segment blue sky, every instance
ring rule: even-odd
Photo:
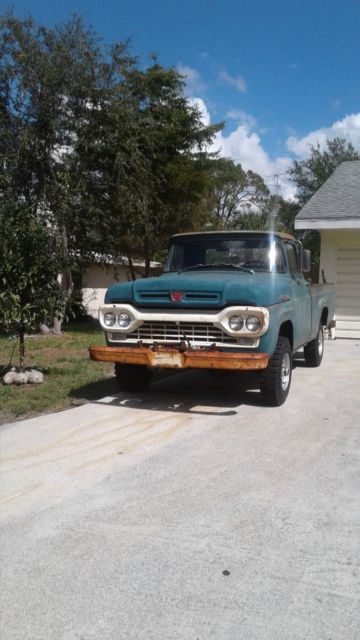
[[[279,172],[283,196],[290,196],[292,191],[285,174],[292,159],[307,157],[310,144],[324,145],[326,139],[337,135],[347,138],[360,152],[360,0],[203,0],[42,0],[18,0],[12,3],[16,15],[22,17],[29,12],[39,22],[49,25],[68,19],[72,13],[79,13],[107,43],[130,39],[132,53],[140,56],[145,65],[151,52],[157,53],[159,62],[167,66],[177,66],[186,76],[186,92],[190,99],[195,100],[208,122],[226,121],[225,128],[215,142],[215,148],[243,165],[261,173],[270,185],[273,181],[272,175]],[[1,10],[9,6],[8,1],[0,0]]]

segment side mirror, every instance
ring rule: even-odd
[[[310,250],[302,249],[302,255],[301,253],[302,261],[302,272],[309,272],[311,269],[311,254]]]

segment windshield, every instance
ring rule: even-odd
[[[206,237],[197,236],[177,238],[170,244],[169,251],[164,268],[164,272],[190,270],[212,269],[230,269],[239,268],[246,271],[286,272],[285,260],[281,246],[278,240],[270,235],[245,235],[241,237],[229,237],[210,235]]]

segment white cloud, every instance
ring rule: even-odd
[[[272,160],[262,146],[260,137],[256,132],[252,131],[249,125],[245,123],[240,125],[232,132],[228,135],[224,135],[223,132],[219,132],[216,136],[211,149],[213,151],[219,151],[221,156],[233,158],[234,162],[241,164],[245,170],[251,170],[261,175],[266,183],[272,191],[275,191],[276,175],[278,175],[280,194],[285,198],[294,198],[295,194],[295,188],[288,178],[287,172],[291,164],[291,158],[286,156],[280,156]]]
[[[292,163],[292,158],[289,154],[271,159],[263,147],[259,133],[253,130],[254,125],[250,120],[244,121],[233,131],[227,135],[222,132],[218,133],[212,146],[212,150],[219,150],[221,156],[231,157],[235,162],[239,163],[247,170],[252,170],[260,174],[272,191],[274,191],[278,174],[280,193],[286,199],[294,199],[296,190],[294,185],[289,179],[287,172]],[[360,151],[360,113],[346,116],[341,120],[334,123],[331,127],[319,129],[301,138],[290,136],[286,143],[287,149],[301,159],[308,157],[310,152],[310,146],[319,143],[321,149],[325,148],[327,140],[337,137],[343,138],[352,143],[356,150]]]
[[[311,146],[316,146],[318,143],[322,151],[326,146],[326,142],[337,137],[343,138],[352,143],[356,150],[360,151],[360,113],[345,116],[342,120],[338,120],[329,127],[324,127],[312,132],[301,138],[295,136],[291,136],[287,139],[286,144],[288,150],[301,158],[305,158],[309,156],[311,152]]]
[[[185,94],[189,96],[195,95],[203,92],[205,88],[205,85],[198,71],[190,67],[179,64],[177,67],[179,73],[184,76],[185,88]]]
[[[240,110],[231,110],[226,113],[226,114],[225,118],[237,121],[240,124],[248,124],[251,129],[255,128],[256,124],[256,119],[250,114],[244,111]]]
[[[222,84],[226,84],[233,87],[238,91],[242,93],[246,92],[247,89],[245,81],[240,75],[235,77],[230,76],[227,72],[223,70],[218,74],[218,78]]]
[[[218,152],[221,157],[229,157],[235,162],[241,164],[245,170],[251,170],[261,175],[273,193],[275,192],[277,179],[280,189],[279,194],[286,199],[295,199],[296,188],[289,178],[287,174],[293,160],[290,154],[271,159],[263,147],[259,131],[253,131],[257,121],[251,115],[241,111],[234,111],[227,114],[228,118],[236,119],[240,122],[234,130],[228,134],[221,131],[217,133],[209,150],[213,152]],[[345,138],[352,143],[355,148],[360,151],[360,114],[347,116],[340,121],[334,123],[331,127],[312,132],[303,138],[289,137],[287,141],[287,147],[291,153],[295,154],[300,158],[306,158],[309,152],[309,145],[319,143],[322,148],[326,145],[326,140],[337,136]],[[202,115],[203,125],[209,125],[211,121],[210,115],[205,102],[200,98],[193,98],[189,99],[191,105],[196,105]]]
[[[243,122],[233,131],[227,135],[222,132],[217,133],[211,146],[208,151],[214,152],[218,152],[221,157],[229,157],[235,162],[242,165],[245,170],[251,170],[261,175],[271,190],[275,193],[275,174],[280,174],[278,180],[279,180],[280,194],[285,198],[295,199],[295,190],[294,186],[287,177],[287,171],[290,167],[291,161],[291,157],[279,157],[272,161],[261,145],[261,140],[258,134],[251,130],[256,120],[246,113],[248,119],[252,122]],[[210,115],[205,102],[200,98],[189,98],[189,103],[199,109],[205,126],[209,125],[211,121]]]

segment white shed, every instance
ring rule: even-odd
[[[335,284],[336,294],[336,336],[344,338],[360,338],[360,161],[348,161],[342,163],[305,205],[296,217],[295,224],[295,229],[314,229],[319,231],[321,236],[320,271],[320,277]]]

